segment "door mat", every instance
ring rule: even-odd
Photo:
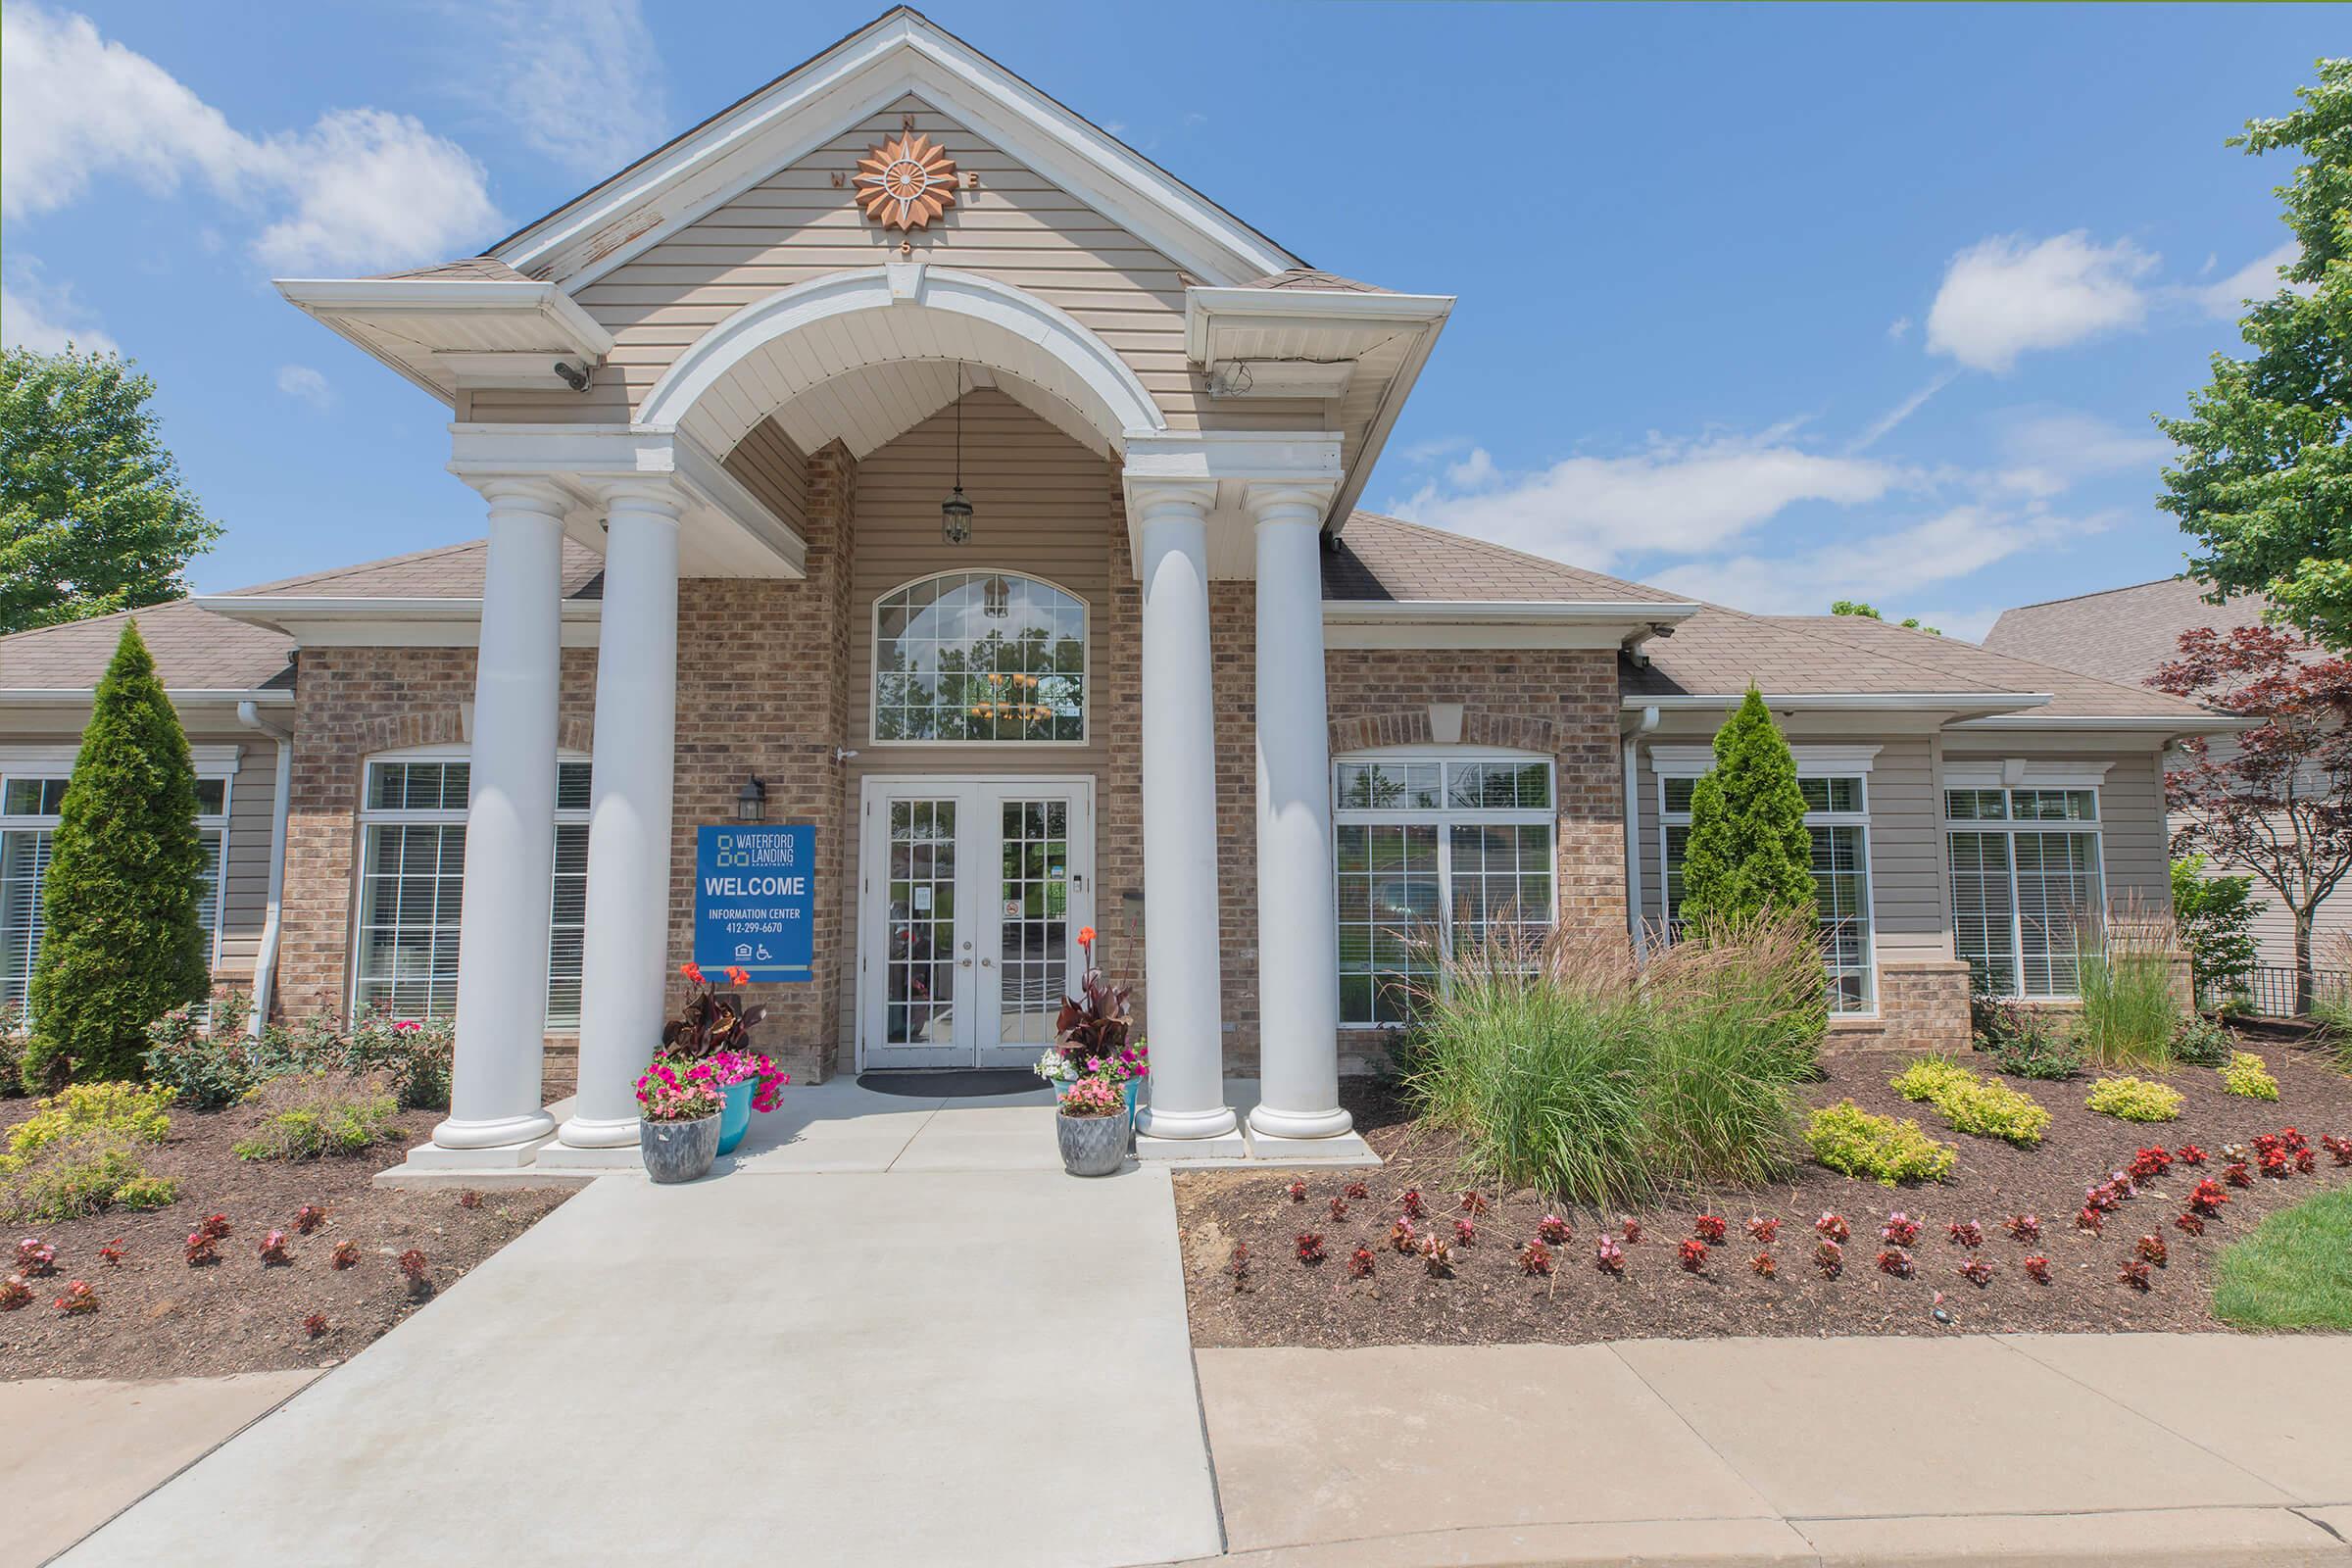
[[[927,1099],[1002,1097],[1045,1088],[1043,1082],[1027,1068],[999,1069],[899,1070],[869,1071],[857,1076],[858,1087],[879,1093]]]

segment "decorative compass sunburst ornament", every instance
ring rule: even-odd
[[[943,148],[914,132],[886,140],[862,157],[853,181],[858,201],[869,218],[904,230],[923,228],[956,201],[956,168]]]

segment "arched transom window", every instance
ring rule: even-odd
[[[1043,580],[1005,572],[949,572],[914,582],[878,600],[876,610],[872,735],[876,743],[1076,743],[1086,739],[1086,607],[1083,601]]]

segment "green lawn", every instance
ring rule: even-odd
[[[2226,1249],[2216,1259],[2215,1316],[2237,1327],[2257,1329],[2319,1329],[2352,1331],[2352,1186],[2316,1197],[2265,1219],[2252,1233]]]

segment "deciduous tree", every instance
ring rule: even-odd
[[[183,481],[148,405],[154,383],[112,354],[46,354],[13,347],[0,354],[0,634],[150,605],[186,594],[181,570],[220,534]]]
[[[2312,993],[2312,927],[2317,908],[2352,871],[2352,660],[2328,655],[2298,632],[2258,623],[2224,632],[2202,627],[2180,635],[2180,657],[2163,666],[2148,684],[2262,722],[2231,737],[2183,741],[2184,760],[2165,775],[2174,853],[2203,852],[2230,870],[2244,870],[2275,895],[2293,920],[2298,1011],[2308,1011]]]

